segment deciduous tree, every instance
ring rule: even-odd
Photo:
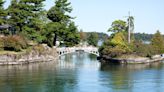
[[[163,54],[164,52],[164,39],[160,32],[158,30],[154,35],[151,41],[152,48],[154,49],[156,55],[157,54]]]

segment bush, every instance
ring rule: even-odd
[[[142,43],[142,41],[135,41],[134,44],[134,52],[133,53],[139,56],[148,57],[150,57],[155,54],[155,51],[153,47],[151,46],[153,45],[147,44]]]
[[[33,46],[33,50],[39,52],[39,54],[40,54],[44,53],[45,49],[43,46],[44,45],[35,45],[37,46]]]
[[[15,36],[17,35],[13,36],[9,36],[1,37],[0,40],[0,46],[1,50],[4,49],[2,50],[16,51],[21,51],[21,49],[23,49],[27,48],[27,42],[23,37],[19,36]]]
[[[4,38],[1,37],[0,40],[0,50],[3,50],[4,48]]]
[[[122,32],[120,32],[116,33],[113,37],[114,38],[111,38],[104,42],[102,46],[101,46],[99,50],[101,56],[102,55],[106,55],[112,58],[119,57],[124,54],[128,54],[132,52],[132,46],[127,43],[124,35]]]

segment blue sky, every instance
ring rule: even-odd
[[[164,12],[162,11],[164,8],[164,0],[68,0],[70,1],[73,8],[73,10],[71,14],[74,18],[75,17],[77,18],[74,20],[79,29],[83,29],[83,31],[89,31],[103,32],[107,33],[107,31],[113,21],[119,19],[126,20],[125,16],[127,16],[129,10],[131,13],[133,17],[134,15],[135,21],[135,32],[139,32],[144,33],[142,32],[149,33],[155,33],[157,29],[158,30],[164,34]],[[45,8],[48,10],[50,7],[54,5],[54,0],[46,0],[45,4]],[[7,0],[8,3],[11,0]]]

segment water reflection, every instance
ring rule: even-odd
[[[104,64],[100,65],[100,63],[96,60],[96,56],[87,54],[86,53],[76,52],[77,53],[70,54],[60,57],[60,60],[55,62],[46,62],[27,65],[9,66],[0,66],[0,92],[139,92],[143,91],[156,92],[162,92],[162,89],[164,89],[164,64],[162,63],[145,64],[137,65],[118,65]]]
[[[34,64],[19,66],[0,66],[1,75],[0,76],[0,92],[66,92],[65,90],[69,90],[67,92],[72,92],[71,88],[72,89],[74,89],[74,85],[76,84],[76,72],[74,72],[74,70],[68,68],[66,69],[57,67],[59,66],[54,67],[54,66],[59,64],[60,63],[48,62],[46,63]],[[67,76],[66,78],[63,76]],[[62,72],[65,71],[64,73]]]
[[[149,92],[161,92],[163,91],[159,91],[164,88],[162,85],[164,85],[164,79],[161,77],[164,77],[164,67],[163,69],[164,64],[161,62],[158,62],[150,64],[145,64],[129,65],[119,64],[121,65],[115,64],[102,64],[100,68],[100,70],[104,72],[102,76],[101,74],[101,77],[105,75],[107,75],[109,79],[107,79],[105,80],[109,82],[108,84],[111,85],[112,89],[119,92],[137,92],[150,90]]]

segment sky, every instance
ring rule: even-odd
[[[77,25],[79,29],[81,29],[86,32],[90,32],[94,31],[97,32],[101,32],[108,33],[107,31],[111,26],[112,22],[119,19],[127,21],[125,20],[127,20],[128,12],[130,11],[132,16],[134,16],[134,21],[135,27],[134,31],[137,32],[153,34],[154,33],[158,30],[163,34],[164,34],[164,11],[163,13],[164,5],[164,0],[69,0],[73,9],[71,16],[76,17],[74,20],[75,24]],[[46,0],[45,5],[45,9],[47,10],[51,8],[54,4],[54,0]],[[7,1],[5,5],[6,6],[8,5],[10,0],[5,0]]]

